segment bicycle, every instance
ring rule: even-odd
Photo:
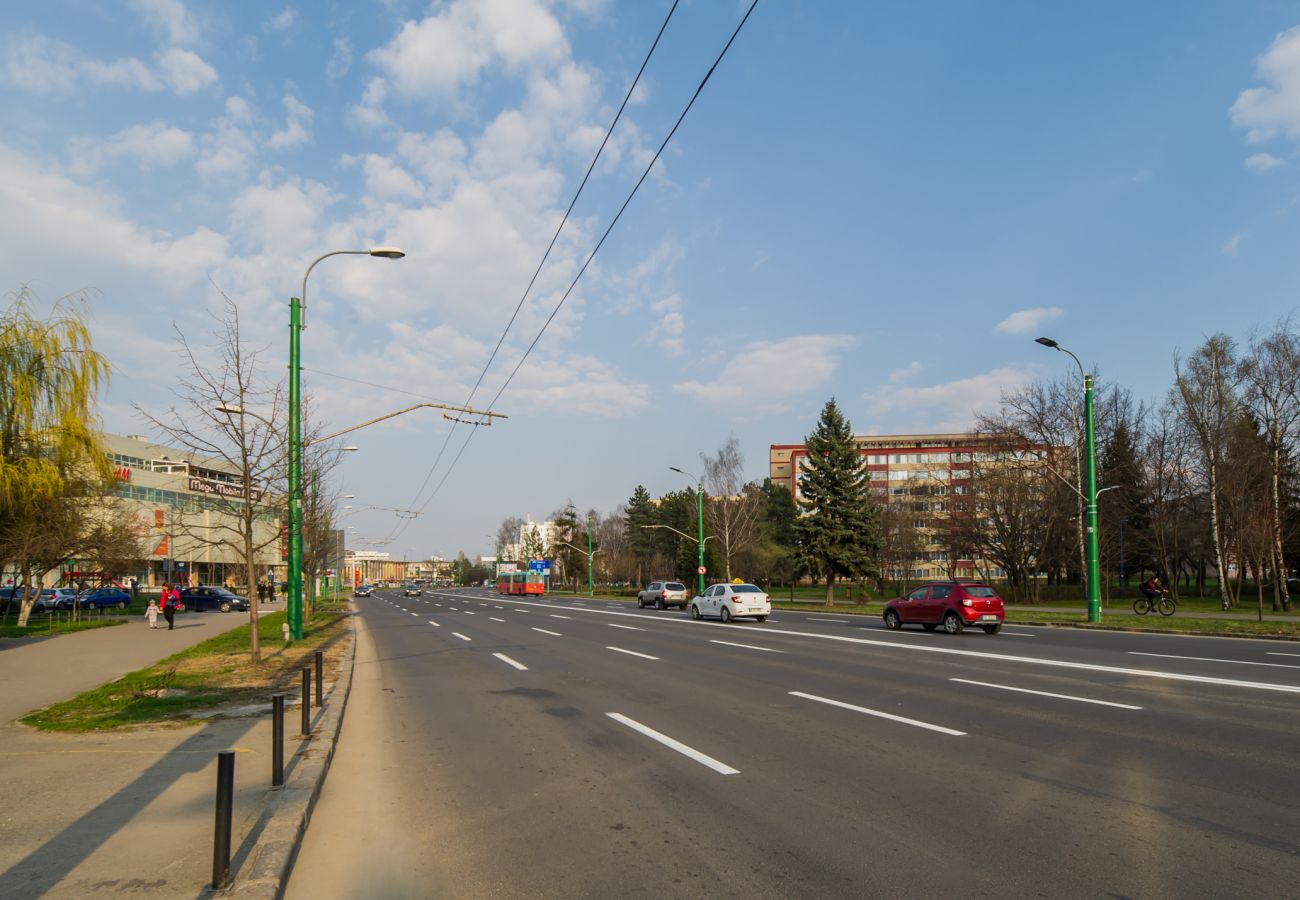
[[[1162,594],[1157,597],[1143,596],[1134,601],[1133,608],[1134,612],[1139,615],[1144,615],[1157,610],[1164,616],[1172,616],[1176,610],[1176,602],[1166,594]]]

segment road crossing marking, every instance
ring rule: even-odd
[[[1294,669],[1300,669],[1300,665],[1283,664],[1251,661],[1183,656],[1134,651],[1129,651],[1130,655],[1134,655],[1185,660],[1213,662]]]
[[[831,699],[796,691],[790,691],[790,695],[862,713],[868,715],[885,719],[953,736],[965,736],[964,732],[920,721]]]
[[[958,678],[950,678],[949,680],[954,682],[987,687],[1010,691],[1068,700],[1131,710],[1142,710],[1140,706],[1061,694],[1034,690],[1023,688]]]
[[[771,648],[719,640],[710,640],[710,643],[717,644],[774,653],[784,653],[785,651],[778,650]]]
[[[553,636],[563,636],[562,634],[535,627],[534,626],[531,630],[539,632],[545,634]]]
[[[738,770],[655,730],[619,713],[608,712],[607,716],[652,739],[723,775],[729,775],[740,774]]]
[[[654,661],[658,661],[660,658],[655,656],[612,646],[606,646],[606,649]]]
[[[472,639],[462,634],[457,632],[451,633],[456,637],[460,639],[468,642],[472,640]]]
[[[503,653],[496,652],[498,653],[493,653],[493,656],[521,671],[527,671],[528,667],[516,661]]]

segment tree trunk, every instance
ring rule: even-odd
[[[834,603],[834,587],[835,577],[833,572],[828,565],[827,580],[827,587],[825,601],[826,607],[833,607]]]
[[[1273,611],[1290,611],[1290,603],[1280,517],[1281,492],[1280,483],[1281,456],[1280,443],[1275,439],[1273,450],[1271,481],[1272,505],[1272,546],[1273,566],[1277,576],[1274,590]]]
[[[259,607],[256,588],[257,580],[252,537],[252,522],[248,521],[245,533],[244,545],[250,621],[250,656],[253,664],[260,664],[261,660],[260,652],[259,613]]]
[[[1211,523],[1216,565],[1218,569],[1218,581],[1222,610],[1229,610],[1232,605],[1231,587],[1229,582],[1221,532],[1218,497],[1217,466],[1212,460],[1209,467],[1209,488],[1211,508]]]

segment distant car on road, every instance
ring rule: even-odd
[[[423,591],[418,585],[411,584],[404,587],[404,596],[409,597],[418,597],[422,595]]]
[[[690,599],[689,591],[683,583],[672,581],[656,581],[650,583],[646,588],[638,593],[638,607],[643,608],[648,605],[652,605],[657,609],[663,610],[669,606],[676,606],[684,610]]]
[[[368,597],[372,595],[374,590],[373,586],[365,584],[360,584],[354,590],[354,597]]]
[[[203,585],[189,588],[180,592],[181,601],[186,608],[196,611],[213,610],[228,612],[235,610],[246,611],[250,608],[248,599],[236,594],[224,587]]]
[[[756,585],[745,583],[733,584],[721,583],[709,587],[703,594],[692,598],[689,609],[691,617],[698,620],[706,616],[717,616],[725,624],[737,618],[751,617],[760,622],[765,622],[772,608],[769,595]]]
[[[920,624],[926,631],[932,631],[941,626],[947,634],[958,634],[966,627],[978,626],[988,634],[995,634],[1001,629],[1005,616],[1004,606],[994,589],[984,584],[972,582],[934,582],[918,587],[904,596],[888,601],[883,611],[883,617],[886,628],[896,630],[907,624]]]

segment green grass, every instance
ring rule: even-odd
[[[75,622],[42,616],[30,618],[27,626],[21,628],[15,624],[0,624],[0,638],[37,638],[126,624],[127,619],[120,617],[83,619]]]
[[[260,618],[258,626],[263,662],[256,667],[249,661],[250,625],[239,626],[149,666],[22,718],[21,722],[42,730],[66,732],[94,732],[141,725],[186,721],[192,713],[231,703],[251,703],[265,698],[269,692],[290,686],[315,649],[322,649],[341,637],[346,626],[346,616],[318,611],[304,627],[304,639],[285,649],[280,631],[287,614],[283,610]]]

